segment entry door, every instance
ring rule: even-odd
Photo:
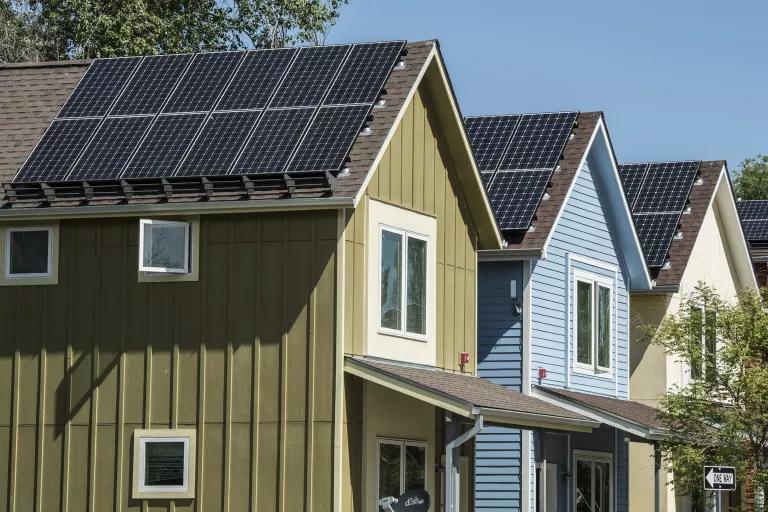
[[[574,451],[574,458],[573,483],[574,487],[573,500],[575,512],[613,512],[613,488],[612,457],[610,453],[579,451]]]

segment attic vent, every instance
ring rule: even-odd
[[[674,237],[675,240],[682,240],[683,238],[683,233],[681,230],[677,230]]]
[[[697,186],[703,185],[704,181],[702,177],[703,176],[698,175],[695,181],[694,180],[694,185]]]
[[[371,128],[368,126],[366,126],[361,130],[360,135],[366,136],[371,134],[372,132]]]
[[[671,261],[668,259],[667,259],[661,268],[661,270],[669,270],[671,267]]]
[[[393,69],[396,70],[402,70],[406,68],[406,65],[404,61],[401,60],[397,62]]]
[[[550,196],[549,192],[545,192],[542,198],[544,200],[549,200],[551,196]]]

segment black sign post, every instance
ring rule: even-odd
[[[736,489],[735,467],[715,466],[704,466],[703,477],[704,475],[704,490],[711,491],[732,491]]]

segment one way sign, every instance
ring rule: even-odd
[[[730,491],[736,489],[735,469],[734,467],[712,466],[704,466],[704,489],[712,491]]]

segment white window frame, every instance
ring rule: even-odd
[[[11,280],[37,278],[49,278],[53,276],[53,245],[54,231],[52,226],[36,226],[13,227],[6,228],[5,245],[5,278]],[[31,231],[45,231],[48,237],[47,256],[47,271],[43,273],[11,273],[11,238],[12,233],[21,232],[28,232]]]
[[[133,452],[134,462],[133,499],[182,499],[193,498],[195,494],[196,458],[196,431],[191,429],[147,429],[145,430],[135,430],[134,435]],[[183,484],[179,486],[160,486],[146,485],[144,481],[145,471],[145,449],[146,445],[153,442],[184,442],[184,465]]]
[[[571,317],[573,325],[572,333],[573,359],[574,370],[579,373],[595,374],[603,376],[609,376],[613,374],[615,345],[616,343],[614,319],[615,289],[612,281],[605,277],[575,269],[573,276],[572,299],[572,305]],[[580,282],[590,285],[592,289],[592,303],[590,324],[592,325],[590,347],[592,358],[592,365],[578,361],[578,286]],[[609,355],[609,366],[605,367],[598,364],[598,295],[599,287],[607,288],[610,294],[609,307],[609,334],[610,338]]]
[[[693,367],[688,363],[687,374],[687,378],[690,380],[705,380],[707,377],[706,373],[707,369],[707,337],[708,333],[707,318],[707,310],[704,304],[695,304],[691,306],[699,310],[701,314],[700,348],[702,357],[699,377],[694,377]],[[715,360],[715,365],[717,364],[718,344],[717,330],[715,333],[715,350],[714,354]]]
[[[374,495],[375,501],[375,510],[378,510],[380,474],[380,449],[383,444],[391,445],[400,447],[401,460],[400,473],[400,491],[398,496],[404,494],[405,482],[405,453],[406,447],[411,446],[419,447],[424,449],[425,478],[424,483],[424,489],[428,489],[430,484],[429,480],[430,472],[428,471],[429,465],[429,452],[427,442],[394,438],[377,438],[376,453],[376,470],[375,491]]]
[[[139,240],[139,268],[140,272],[150,273],[171,274],[190,274],[192,264],[190,258],[190,235],[192,227],[192,223],[188,221],[178,221],[147,219],[140,219]],[[144,247],[146,242],[145,237],[145,226],[154,226],[177,227],[183,227],[185,231],[184,243],[184,254],[185,268],[173,268],[146,266],[144,264]]]
[[[613,455],[609,452],[605,452],[582,450],[573,450],[573,459],[571,493],[572,511],[577,512],[577,497],[576,493],[577,487],[577,465],[579,461],[598,462],[608,463],[610,483],[609,488],[609,512],[614,512],[614,492],[615,484],[613,460]],[[594,476],[591,481],[592,489],[592,495],[594,500]]]
[[[429,302],[430,296],[429,291],[425,289],[425,300],[426,300],[424,321],[425,325],[425,334],[411,332],[407,330],[407,309],[408,259],[407,255],[408,249],[408,239],[411,238],[424,241],[427,245],[426,250],[427,263],[425,267],[424,284],[429,287],[429,254],[430,236],[385,224],[380,224],[378,232],[379,239],[378,274],[380,280],[382,271],[381,264],[383,249],[381,241],[385,231],[401,236],[402,243],[401,260],[401,329],[388,328],[381,325],[381,293],[378,294],[379,314],[378,333],[425,342],[430,338],[430,330],[428,318],[430,306]]]

